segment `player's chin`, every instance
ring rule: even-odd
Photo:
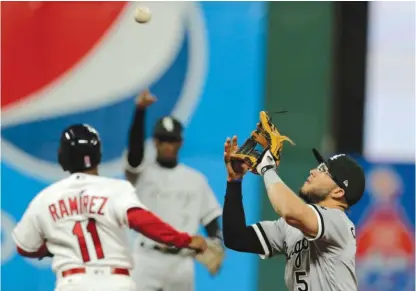
[[[307,195],[307,193],[309,193],[312,189],[311,185],[309,183],[305,182],[302,186],[299,191],[299,196]]]
[[[306,185],[302,186],[298,193],[300,198],[306,203],[312,203],[312,201],[309,194],[307,193],[309,193],[307,188],[309,188],[304,186]]]

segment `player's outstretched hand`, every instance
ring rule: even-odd
[[[155,96],[152,95],[148,89],[147,89],[143,91],[137,96],[136,103],[136,105],[141,108],[146,108],[151,105],[157,100]]]
[[[231,163],[231,159],[230,158],[232,153],[235,153],[238,149],[238,145],[237,136],[233,136],[233,139],[227,138],[224,144],[224,159],[226,166],[228,176],[226,181],[230,181],[242,178],[249,168],[249,166],[243,162],[239,163],[237,166],[235,163],[232,167]],[[239,168],[239,173],[233,170],[233,166]]]
[[[198,252],[196,253],[203,252],[208,248],[208,247],[207,243],[203,237],[198,235],[194,235],[196,236],[192,236],[192,239],[190,245],[189,243],[189,248],[193,249],[194,250]]]

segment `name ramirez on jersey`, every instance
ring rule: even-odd
[[[49,212],[54,222],[55,221],[71,216],[84,214],[88,214],[105,215],[104,210],[108,200],[108,197],[96,196],[85,194],[81,191],[80,195],[76,195],[68,197],[61,199],[56,202],[52,203],[48,206]]]

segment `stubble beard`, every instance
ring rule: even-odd
[[[328,191],[322,192],[324,191],[319,191],[313,190],[305,191],[302,186],[302,188],[299,191],[299,197],[305,201],[305,203],[310,204],[316,204],[324,200],[325,200],[329,193]]]

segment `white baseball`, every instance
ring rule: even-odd
[[[149,8],[141,6],[136,8],[134,17],[136,22],[141,23],[147,23],[151,18],[151,12]]]

